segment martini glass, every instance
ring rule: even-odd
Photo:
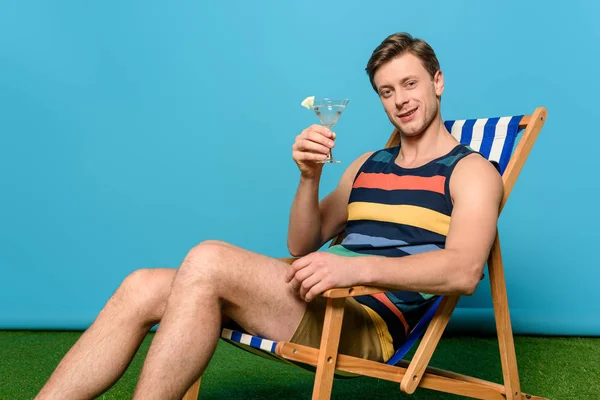
[[[330,130],[335,126],[350,99],[332,98],[316,98],[312,106],[313,110],[321,122],[322,125]],[[326,160],[316,162],[320,163],[340,163],[341,161],[333,158],[331,149]]]

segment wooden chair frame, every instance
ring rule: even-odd
[[[316,366],[316,372],[312,400],[330,399],[335,370],[392,381],[399,383],[401,391],[411,394],[419,387],[480,399],[544,399],[521,392],[513,335],[508,304],[507,292],[499,238],[497,233],[488,260],[488,268],[504,384],[500,384],[427,366],[458,302],[460,296],[448,296],[443,299],[410,362],[404,360],[394,366],[337,353],[346,298],[389,291],[389,289],[362,286],[330,289],[321,295],[328,299],[320,348],[317,349],[288,342],[278,342],[276,353],[287,359]],[[547,109],[539,107],[530,115],[523,116],[518,128],[525,129],[502,177],[504,185],[504,194],[500,207],[501,212],[547,117]],[[200,386],[200,378],[187,392],[182,400],[197,400]],[[398,145],[400,138],[396,129],[385,146],[390,147]],[[296,258],[281,258],[290,264]],[[332,243],[340,241],[339,236]]]

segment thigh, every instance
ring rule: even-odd
[[[219,263],[222,270],[223,283],[220,292],[223,313],[238,324],[246,331],[251,334],[278,341],[285,341],[291,338],[299,324],[306,309],[306,304],[293,289],[291,284],[285,282],[285,274],[290,265],[284,262],[222,242],[211,242],[211,246],[219,246]]]

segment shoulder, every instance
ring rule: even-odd
[[[361,155],[357,158],[355,159],[351,165],[353,165],[359,169],[362,167],[367,160],[377,153],[381,152],[381,150],[377,150],[379,151],[372,151],[366,152]]]
[[[464,156],[460,161],[458,161],[451,176],[450,183],[450,191],[452,195],[452,201],[465,196],[474,197],[483,197],[495,202],[501,200],[503,193],[503,185],[502,178],[499,172],[493,164],[479,153],[474,152]]]
[[[373,161],[378,163],[383,162],[387,163],[394,157],[398,150],[398,146],[395,147],[383,148],[374,151],[370,151],[363,154],[354,161],[353,164],[359,170],[363,166],[369,161]]]
[[[346,169],[339,183],[344,186],[352,186],[354,180],[366,161],[376,153],[378,153],[374,151],[370,151],[362,154],[353,161]]]
[[[373,156],[373,155],[378,152],[374,151],[371,151],[364,153],[358,157],[349,165],[344,174],[344,175],[348,175],[352,177],[353,178],[358,172],[369,158]]]

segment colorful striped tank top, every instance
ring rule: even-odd
[[[465,156],[476,151],[461,143],[445,155],[429,162],[421,167],[408,169],[398,166],[395,162],[399,152],[399,146],[377,151],[366,160],[355,177],[348,204],[348,219],[342,243],[328,248],[329,252],[345,256],[358,256],[373,255],[391,257],[400,257],[444,248],[450,225],[452,203],[449,192],[449,178],[457,162]],[[375,322],[385,323],[387,330],[379,329],[380,335],[391,335],[394,351],[404,342],[408,334],[438,296],[429,294],[404,291],[395,291],[373,295],[361,296],[354,298],[364,306],[371,315],[376,312]]]

